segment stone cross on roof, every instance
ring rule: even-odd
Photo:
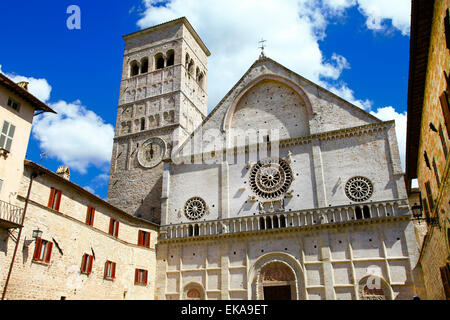
[[[261,50],[260,59],[265,58],[264,50],[265,48],[264,42],[265,44],[266,40],[262,39],[260,39],[262,40],[258,42],[262,45],[259,47]]]

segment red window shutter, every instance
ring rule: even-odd
[[[53,209],[53,205],[55,193],[55,189],[53,188],[51,188],[50,194],[49,198],[48,207]]]
[[[62,193],[63,192],[58,190],[57,193],[56,198],[57,196],[54,210],[59,211],[61,199]]]
[[[94,222],[95,212],[95,208],[91,208],[91,214],[90,221],[90,225],[93,226]]]
[[[91,208],[92,207],[88,206],[86,215],[86,219],[85,223],[89,225],[92,223],[90,223],[91,219]]]
[[[114,236],[117,237],[118,237],[119,227],[119,221],[116,220],[116,226]]]
[[[148,270],[145,270],[145,274],[144,283],[146,286],[148,282]]]
[[[105,264],[104,277],[107,278],[108,276],[108,267],[109,261],[106,261]]]
[[[135,284],[138,284],[139,282],[139,269],[135,269]]]
[[[114,229],[113,231],[114,224],[114,220],[115,219],[111,218],[110,219],[109,234],[112,235],[114,234]]]
[[[139,230],[138,241],[138,245],[143,245],[143,231],[141,230]]]
[[[88,269],[88,273],[89,275],[92,271],[93,261],[93,256],[88,256],[89,262]]]
[[[53,244],[53,242],[48,242],[47,247],[47,255],[46,253],[45,261],[46,263],[50,263],[52,250]]]
[[[84,254],[82,260],[81,270],[82,272],[86,272],[86,262],[87,254]]]
[[[111,276],[114,280],[115,278],[116,264],[115,262],[112,262],[112,271]]]
[[[33,260],[38,260],[40,255],[42,242],[42,239],[38,238],[37,237],[35,245],[35,249],[33,257]]]
[[[150,248],[150,244],[151,234],[150,232],[147,232],[146,245],[147,248]]]

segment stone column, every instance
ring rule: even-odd
[[[170,165],[171,165],[169,161],[164,161],[163,166],[162,186],[161,205],[161,225],[167,225],[169,222],[169,207],[168,202],[170,190]]]
[[[228,162],[225,161],[221,163],[220,170],[220,188],[221,202],[221,206],[219,214],[219,219],[224,219],[229,218],[229,167]]]

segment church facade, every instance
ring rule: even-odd
[[[156,255],[155,299],[411,299],[414,295],[414,269],[418,251],[396,139],[394,121],[384,122],[295,73],[262,54],[215,108],[207,116],[207,59],[209,51],[186,19],[180,18],[124,37],[126,43],[108,195],[108,201],[128,213],[160,224]]]

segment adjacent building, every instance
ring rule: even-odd
[[[450,197],[449,193],[450,141],[449,81],[450,71],[450,15],[449,11],[450,1],[446,0],[412,0],[412,7],[410,71],[408,99],[408,112],[406,166],[407,181],[410,188],[412,179],[417,179],[420,193],[417,202],[413,206],[417,220],[427,225],[427,229],[424,235],[420,234],[418,238],[421,249],[416,271],[423,274],[425,294],[428,299],[450,299]]]

